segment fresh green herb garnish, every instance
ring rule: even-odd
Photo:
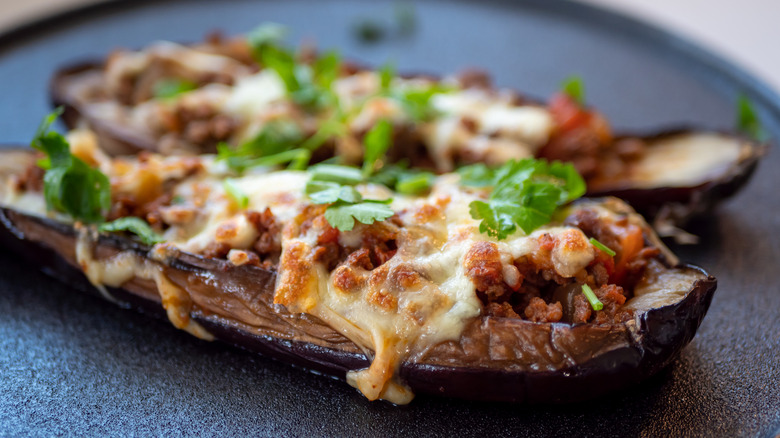
[[[152,91],[155,98],[160,99],[167,99],[178,96],[180,94],[194,90],[197,88],[197,84],[190,81],[179,79],[162,79],[155,83]]]
[[[577,76],[571,76],[563,82],[561,87],[562,91],[578,104],[581,108],[585,106],[585,88],[584,83],[581,77]]]
[[[396,75],[396,70],[394,64],[390,63],[386,63],[379,71],[380,77],[380,89],[382,93],[388,93],[390,89],[391,84]]]
[[[247,40],[250,46],[253,50],[253,54],[258,57],[263,49],[270,46],[276,46],[280,44],[286,36],[288,32],[287,28],[280,24],[269,22],[260,25],[247,34]]]
[[[357,203],[362,201],[362,196],[354,187],[342,185],[334,182],[311,180],[306,185],[305,191],[309,196],[312,201],[316,204],[329,204],[341,201],[348,203]]]
[[[325,212],[325,218],[333,227],[343,231],[349,231],[353,229],[355,221],[367,224],[372,224],[376,221],[382,221],[390,217],[394,214],[392,210],[389,206],[391,199],[385,200],[366,200],[356,203],[349,203],[341,201],[330,205]]]
[[[321,164],[312,167],[310,170],[312,179],[315,181],[331,182],[344,185],[357,185],[363,181],[363,177],[361,171],[356,168],[348,166],[328,164]]]
[[[46,158],[40,161],[38,165],[46,170],[44,177],[44,193],[47,209],[66,213],[74,219],[89,223],[98,223],[103,221],[105,213],[109,210],[111,202],[110,181],[100,170],[91,167],[77,157],[71,154],[68,142],[63,135],[50,130],[51,125],[62,112],[63,108],[59,108],[44,119],[37,131],[31,145],[35,149],[46,154]]]
[[[250,167],[265,165],[283,164],[289,162],[297,162],[305,159],[304,168],[311,153],[294,149],[303,139],[303,134],[298,126],[290,121],[273,121],[266,124],[257,136],[251,140],[244,143],[235,149],[224,143],[218,145],[218,160],[224,160],[232,169],[241,172]]]
[[[414,121],[419,122],[428,120],[436,116],[436,111],[431,105],[431,99],[436,95],[450,92],[453,88],[437,83],[425,88],[418,88],[416,87],[399,90],[393,94],[393,97],[399,101],[406,112]]]
[[[143,220],[137,217],[122,217],[111,222],[103,223],[98,226],[98,230],[102,232],[110,232],[127,231],[134,234],[144,243],[148,245],[153,245],[163,241],[164,239],[158,234]]]
[[[487,187],[492,186],[495,182],[495,170],[482,163],[470,165],[459,168],[456,172],[461,176],[460,183],[463,185],[473,187]]]
[[[614,257],[616,254],[616,252],[594,238],[590,238],[589,241],[592,245],[607,254],[611,257]]]
[[[317,132],[302,143],[300,147],[307,150],[312,151],[316,150],[328,141],[336,137],[340,137],[347,134],[347,128],[341,114],[337,114],[321,123]]]
[[[470,205],[471,217],[480,221],[480,231],[500,240],[505,238],[515,231],[518,226],[527,234],[550,221],[557,208],[585,194],[585,182],[571,164],[556,162],[549,163],[543,160],[526,159],[519,161],[511,161],[496,169],[492,169],[479,165],[471,169],[461,169],[462,185],[494,187],[488,201],[473,201]]]
[[[751,101],[744,95],[740,95],[737,104],[737,121],[736,119],[737,130],[755,140],[762,141],[766,141],[768,138],[768,134],[764,129],[758,117]]]
[[[266,24],[249,33],[247,37],[255,59],[265,67],[275,71],[284,83],[287,93],[295,103],[308,110],[318,110],[332,105],[336,99],[335,94],[330,89],[332,82],[337,78],[341,68],[341,58],[337,51],[329,52],[315,60],[311,65],[297,62],[295,52],[284,47],[281,43],[286,32],[283,27],[273,24]]]
[[[235,182],[235,181],[227,177],[223,182],[223,187],[226,193],[233,202],[242,210],[247,208],[249,204],[249,199],[248,197]]]
[[[384,185],[399,193],[406,195],[418,195],[427,192],[431,187],[436,178],[433,173],[416,169],[408,169],[403,162],[383,166],[380,170],[370,177],[368,181]]]
[[[591,288],[587,284],[583,284],[582,289],[583,293],[590,304],[593,310],[598,311],[603,310],[603,304],[597,297]]]
[[[377,122],[368,132],[363,139],[364,149],[364,162],[362,172],[363,179],[370,177],[377,168],[377,164],[381,164],[381,160],[385,155],[392,143],[393,127],[392,123],[384,119]]]
[[[63,108],[58,108],[44,119],[37,131],[31,145],[35,149],[46,154],[46,158],[39,161],[38,165],[46,170],[44,177],[44,196],[48,209],[68,214],[72,219],[92,224],[98,224],[98,230],[105,232],[128,231],[137,235],[141,241],[149,245],[160,242],[162,238],[152,230],[146,222],[136,217],[124,217],[105,224],[105,215],[111,206],[111,191],[109,178],[99,170],[91,167],[82,160],[71,154],[69,144],[63,135],[49,129],[58,116],[62,114]]]
[[[306,192],[314,204],[330,204],[325,211],[325,218],[332,226],[342,231],[350,231],[354,226],[354,221],[369,224],[386,219],[394,214],[388,204],[392,200],[366,200],[353,186],[363,181],[361,170],[352,167],[335,165],[319,165],[312,168],[312,176],[306,187]]]
[[[409,172],[401,175],[394,187],[396,192],[406,195],[419,195],[429,191],[435,179],[435,175],[433,173],[424,171],[420,171],[416,172]]]

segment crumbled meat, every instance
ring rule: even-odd
[[[422,283],[422,276],[411,265],[405,264],[400,264],[390,271],[391,277],[396,287],[401,290],[409,290],[417,288]]]
[[[202,252],[202,256],[209,258],[225,258],[231,249],[230,245],[224,242],[211,242]]]
[[[252,247],[260,256],[273,256],[277,258],[281,252],[281,229],[270,209],[266,208],[263,212],[259,212],[251,210],[244,213],[248,222],[252,224],[259,233],[257,240],[253,243]]]
[[[543,299],[537,297],[532,299],[527,307],[525,308],[524,313],[527,319],[533,322],[556,322],[560,321],[563,315],[562,306],[560,302],[551,303],[551,304],[546,303]]]
[[[574,296],[573,302],[574,310],[571,323],[583,323],[587,322],[590,318],[592,313],[592,307],[583,294],[578,294]]]
[[[476,243],[470,247],[464,258],[465,275],[475,284],[477,291],[482,292],[487,295],[488,300],[492,301],[502,296],[510,290],[504,283],[503,278],[503,270],[499,252],[497,246],[491,242],[482,241]]]
[[[218,110],[206,104],[194,105],[186,105],[180,103],[163,119],[163,123],[165,131],[176,133],[186,142],[199,145],[205,151],[214,151],[218,142],[228,140],[238,127],[238,122],[226,114],[220,114]]]
[[[520,319],[520,315],[516,313],[511,305],[507,302],[500,303],[492,302],[487,305],[485,311],[488,316],[509,318]]]
[[[354,268],[347,265],[342,265],[335,269],[332,274],[332,279],[334,286],[340,290],[346,292],[353,292],[363,284],[365,280],[363,276],[356,272]]]
[[[457,76],[457,80],[463,88],[471,88],[492,89],[492,82],[488,73],[483,70],[475,69],[467,69],[461,72]]]
[[[595,294],[602,303],[603,305],[603,309],[596,312],[596,316],[594,322],[600,324],[606,324],[614,322],[619,322],[623,316],[619,314],[620,307],[625,303],[626,299],[623,288],[615,285],[604,285],[593,291]]]
[[[45,170],[33,163],[26,168],[24,172],[15,180],[15,189],[19,191],[34,191],[38,192],[43,190],[43,179],[45,172]]]

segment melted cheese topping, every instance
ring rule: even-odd
[[[551,254],[552,267],[561,277],[572,278],[594,259],[594,250],[578,228],[549,224],[526,236],[520,231],[499,242],[479,232],[477,221],[470,217],[469,202],[486,197],[487,192],[460,187],[457,175],[439,176],[430,194],[424,197],[395,196],[392,205],[399,222],[376,224],[372,227],[393,227],[397,252],[379,266],[370,270],[343,262],[332,271],[315,257],[320,236],[330,228],[323,219],[302,232],[297,221],[308,202],[303,194],[308,173],[295,171],[268,172],[259,169],[232,180],[249,199],[248,209],[259,211],[269,208],[283,229],[282,250],[274,301],[285,306],[288,312],[312,314],[361,347],[372,360],[369,368],[350,372],[347,380],[370,399],[384,398],[396,403],[407,403],[414,395],[396,376],[402,362],[413,362],[433,346],[445,341],[457,341],[467,323],[482,313],[482,305],[468,271],[470,252],[487,242],[499,251],[504,281],[510,285],[520,283],[520,275],[513,262],[538,250],[541,235],[548,234],[557,242]],[[116,190],[135,196],[147,196],[151,186],[173,185],[174,204],[161,208],[161,217],[169,226],[164,235],[166,243],[155,246],[149,257],[163,263],[171,248],[199,254],[213,243],[226,243],[232,250],[227,257],[237,265],[246,263],[248,250],[259,234],[222,186],[226,170],[211,157],[187,158],[150,156],[141,161],[115,159],[108,170]],[[189,317],[193,305],[187,293],[169,281],[157,264],[126,252],[104,260],[94,259],[88,233],[82,231],[75,253],[80,265],[94,286],[120,286],[134,277],[154,280],[169,318],[175,326],[208,340],[211,336]],[[352,231],[339,233],[340,245],[357,250],[372,226],[357,224]],[[382,198],[392,195],[386,187],[368,184],[356,187],[365,197]],[[32,202],[19,196],[10,198],[11,203],[29,207]],[[196,163],[201,171],[187,173]],[[32,210],[43,208],[41,201]]]
[[[285,305],[289,311],[315,315],[373,355],[371,366],[367,369],[349,372],[348,381],[371,400],[382,398],[399,404],[409,402],[413,394],[395,377],[402,361],[413,361],[431,347],[445,341],[459,339],[466,323],[481,313],[482,305],[476,294],[476,287],[466,272],[467,254],[478,242],[489,241],[498,247],[508,280],[519,274],[511,262],[536,250],[539,236],[546,233],[575,243],[562,245],[553,256],[555,270],[564,277],[571,277],[593,261],[594,251],[580,230],[561,226],[546,226],[528,236],[518,233],[500,243],[478,232],[478,223],[468,213],[468,204],[478,198],[478,193],[470,193],[457,186],[457,176],[449,175],[439,179],[430,196],[420,199],[399,199],[393,203],[394,210],[403,205],[400,214],[401,225],[396,242],[398,250],[387,262],[371,271],[342,264],[330,273],[324,265],[315,261],[316,237],[324,230],[314,227],[303,233],[288,232],[285,236],[275,299],[276,303]],[[365,228],[359,226],[350,232],[342,233],[341,243],[355,242]]]

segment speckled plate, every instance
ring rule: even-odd
[[[0,257],[0,435],[216,435],[225,436],[290,435],[389,436],[518,435],[773,436],[780,431],[780,288],[777,281],[780,252],[780,155],[770,153],[747,188],[694,230],[704,242],[694,247],[676,248],[684,260],[707,267],[719,278],[718,292],[695,339],[669,368],[642,384],[589,403],[563,406],[528,406],[473,403],[420,396],[410,406],[396,407],[381,402],[371,403],[347,385],[232,348],[199,341],[161,321],[114,307],[100,299],[79,293],[4,253]],[[6,143],[26,143],[48,109],[47,82],[54,69],[73,61],[101,57],[117,46],[140,47],[156,39],[195,41],[214,28],[239,34],[266,20],[289,25],[293,42],[311,38],[322,47],[338,47],[349,57],[377,65],[392,58],[401,71],[444,73],[476,65],[493,72],[497,84],[548,97],[569,74],[580,74],[587,84],[589,101],[606,112],[618,129],[647,130],[683,123],[724,129],[733,126],[735,97],[743,92],[754,101],[769,132],[780,138],[780,98],[738,68],[678,38],[628,18],[575,3],[539,0],[474,2],[429,0],[416,4],[417,26],[412,34],[394,35],[370,45],[355,39],[354,24],[362,18],[388,19],[395,7],[392,2],[294,0],[282,1],[225,0],[221,1],[117,1],[72,12],[32,24],[0,36],[0,138]]]

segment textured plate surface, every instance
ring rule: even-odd
[[[347,385],[238,350],[197,340],[163,322],[127,311],[72,290],[5,254],[0,255],[0,435],[280,435],[396,436],[517,435],[774,436],[780,429],[780,288],[777,283],[780,254],[780,156],[772,150],[745,191],[695,228],[704,242],[696,247],[676,248],[684,260],[705,266],[719,278],[718,292],[695,339],[669,368],[638,386],[589,403],[564,406],[526,406],[485,404],[421,397],[405,408],[369,402]],[[617,128],[651,129],[678,123],[731,128],[735,97],[743,91],[754,101],[770,133],[780,138],[780,101],[771,91],[735,67],[679,39],[620,16],[573,3],[544,1],[490,2],[426,1],[416,4],[418,25],[414,34],[363,46],[350,30],[358,18],[391,15],[393,2],[295,0],[274,2],[232,0],[216,2],[199,1],[121,2],[90,8],[39,23],[0,37],[0,139],[4,143],[26,143],[48,108],[46,92],[48,78],[62,63],[103,56],[116,46],[139,47],[157,39],[196,41],[213,28],[239,34],[266,20],[290,25],[292,41],[316,40],[321,47],[339,47],[349,57],[377,64],[393,58],[400,70],[444,73],[479,65],[493,73],[497,84],[548,97],[568,74],[579,73],[587,84],[589,101],[606,112]]]

